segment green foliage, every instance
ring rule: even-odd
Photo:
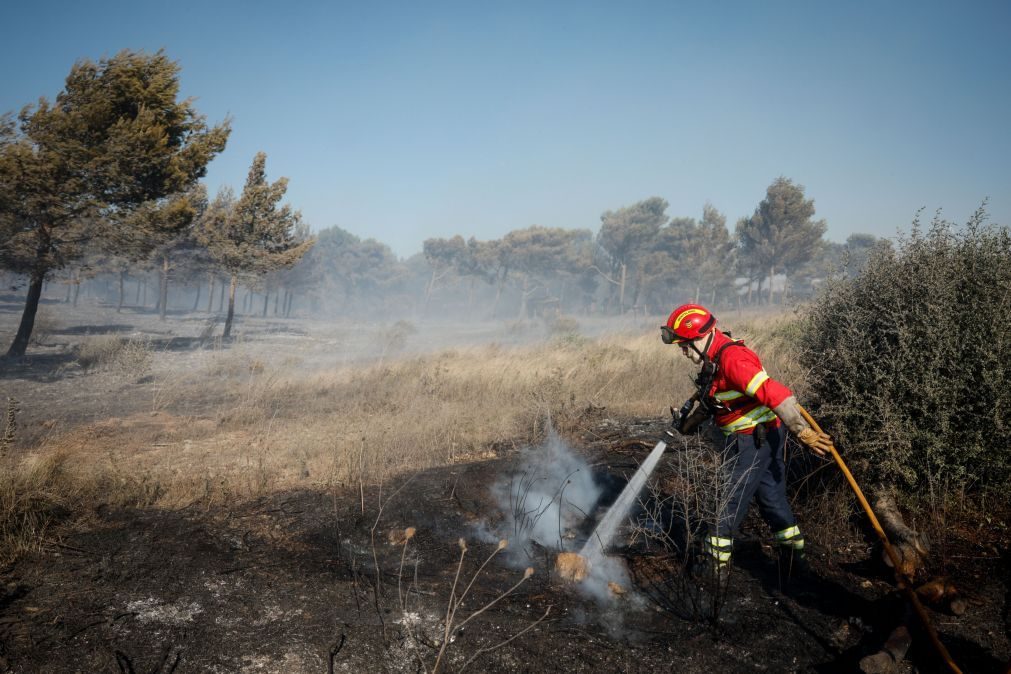
[[[815,212],[813,200],[805,200],[803,186],[794,184],[791,180],[781,176],[767,188],[766,198],[762,200],[751,217],[738,220],[736,232],[740,247],[740,258],[745,272],[753,279],[768,273],[770,282],[769,291],[770,304],[772,296],[772,279],[778,271],[790,272],[811,260],[818,252],[826,226],[823,220],[815,221],[811,219]]]
[[[807,312],[803,323],[803,364],[810,369],[808,379],[815,407],[847,452],[873,480],[914,491],[949,486],[1006,486],[1011,480],[1011,456],[1006,449],[1011,413],[1011,237],[1007,229],[989,225],[982,207],[961,230],[937,216],[924,233],[916,222],[911,234],[894,243],[880,242],[871,250],[861,275],[833,280]]]
[[[312,239],[299,240],[301,215],[287,204],[280,205],[287,188],[287,178],[281,178],[273,183],[268,183],[265,174],[266,154],[261,152],[255,156],[242,192],[237,201],[228,190],[223,190],[210,206],[199,230],[199,238],[216,262],[233,275],[256,277],[288,267],[297,262],[314,243]]]
[[[735,243],[727,229],[725,216],[710,204],[706,202],[701,221],[686,217],[675,217],[658,232],[652,251],[640,260],[640,274],[643,280],[643,294],[656,305],[665,306],[675,296],[713,303],[718,295],[727,295],[733,293]]]
[[[608,211],[601,215],[601,226],[598,236],[599,245],[610,257],[613,272],[623,263],[628,264],[635,255],[646,249],[659,230],[668,220],[666,213],[668,202],[660,197],[653,197],[614,211]]]
[[[314,245],[302,262],[293,271],[314,280],[308,284],[314,287],[319,295],[318,299],[337,303],[341,309],[346,309],[353,303],[375,293],[392,289],[402,278],[402,269],[396,257],[388,246],[373,239],[362,239],[339,227],[333,226],[319,231]]]
[[[295,265],[314,244],[302,222],[300,213],[287,204],[280,205],[287,188],[287,179],[282,177],[273,183],[267,183],[265,171],[266,154],[261,151],[254,156],[241,196],[236,200],[230,189],[223,189],[210,205],[195,232],[195,239],[206,248],[210,257],[231,275],[231,285],[223,338],[230,338],[234,309],[235,285],[240,277],[257,280]]]
[[[22,109],[16,123],[6,117],[0,137],[0,216],[11,236],[0,260],[5,267],[29,274],[61,267],[81,253],[81,243],[102,234],[98,216],[114,214],[189,188],[205,173],[207,163],[224,148],[230,130],[227,123],[210,129],[188,100],[177,101],[179,67],[161,52],[153,55],[125,51],[97,63],[85,60],[75,64],[54,104],[42,98],[36,106]]]
[[[47,274],[82,257],[89,245],[107,252],[123,244],[123,228],[131,226],[120,216],[140,206],[189,189],[205,172],[207,163],[224,148],[230,130],[227,123],[209,129],[188,99],[177,101],[179,67],[160,51],[154,55],[125,51],[96,63],[84,59],[74,65],[54,103],[41,98],[36,106],[26,106],[15,119],[9,115],[0,120],[0,261],[0,266],[30,276],[30,288],[22,321],[9,354],[23,356],[32,330],[41,286]],[[128,234],[135,238],[160,238],[164,232],[157,221]],[[170,218],[161,224],[173,227],[179,220]]]

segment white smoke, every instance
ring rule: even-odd
[[[605,488],[594,478],[592,467],[580,457],[549,427],[546,440],[542,445],[524,449],[516,469],[500,477],[492,487],[492,494],[503,516],[488,537],[509,539],[509,562],[524,568],[533,561],[549,559],[551,564],[557,551],[579,552],[595,524],[590,518],[599,515],[595,511]],[[617,598],[608,583],[614,583],[623,590],[630,591],[628,573],[620,560],[600,554],[594,554],[589,577],[577,585],[580,590],[598,601],[609,602]]]

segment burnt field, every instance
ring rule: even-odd
[[[207,317],[182,315],[161,324],[155,316],[51,305],[51,327],[25,361],[3,361],[0,392],[19,400],[17,437],[4,456],[4,548],[0,607],[0,671],[224,672],[429,671],[856,671],[862,658],[878,651],[907,611],[868,527],[845,491],[816,479],[832,470],[795,458],[795,506],[810,543],[814,578],[782,587],[764,524],[751,516],[735,549],[736,564],[716,617],[709,610],[712,588],[684,574],[685,557],[641,534],[657,523],[629,522],[612,550],[625,574],[616,590],[596,594],[553,573],[557,549],[575,550],[665,429],[664,408],[686,392],[686,372],[635,322],[556,334],[540,323],[444,331],[432,325],[333,327],[308,321],[245,321],[235,342],[220,345],[203,336]],[[1003,672],[1009,657],[1009,562],[1005,504],[990,505],[984,520],[976,506],[915,520],[932,540],[930,575],[942,575],[958,588],[966,610],[959,616],[941,605],[931,614],[942,640],[965,672]],[[518,526],[502,488],[538,475],[531,460],[550,451],[551,428],[594,487],[592,508],[557,516],[558,545],[541,545]],[[940,662],[911,620],[913,647],[894,671],[940,671]],[[671,488],[671,455],[662,461],[640,510],[653,513]],[[797,376],[766,342],[771,370],[788,381]],[[764,339],[760,323],[751,322],[755,340]]]

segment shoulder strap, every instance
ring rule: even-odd
[[[706,401],[710,389],[719,369],[719,361],[724,351],[733,346],[744,346],[743,340],[734,340],[723,345],[719,348],[712,358],[705,358],[703,362],[703,366],[696,380],[698,400]]]
[[[729,348],[735,346],[744,346],[743,340],[735,340],[725,344],[719,348],[712,358],[712,362],[718,364],[721,355]]]

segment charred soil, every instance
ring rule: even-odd
[[[62,531],[59,542],[4,569],[0,614],[0,672],[415,671],[432,666],[439,651],[450,592],[461,556],[460,538],[467,542],[457,594],[497,545],[482,533],[498,509],[489,494],[492,483],[517,460],[511,451],[493,459],[428,470],[379,489],[349,485],[337,491],[301,490],[214,508],[102,510]],[[442,664],[448,670],[500,671],[854,671],[861,657],[878,650],[905,610],[865,538],[838,536],[832,547],[813,550],[814,578],[787,588],[780,588],[776,569],[757,524],[749,520],[719,619],[714,623],[687,619],[677,577],[683,571],[668,555],[634,545],[620,550],[634,583],[627,593],[601,605],[551,573],[552,550],[528,549],[526,562],[497,555],[479,576],[455,623],[493,600],[521,579],[523,563],[535,568],[534,575],[460,630],[453,629]],[[934,615],[941,637],[966,672],[999,672],[1008,658],[1008,552],[973,552],[952,578],[963,587],[970,607],[964,616]],[[612,449],[619,425],[611,423],[585,442],[582,449],[595,468],[620,480],[642,457],[637,449]],[[939,663],[916,630],[910,661],[897,671],[936,671]],[[405,546],[403,532],[411,526],[417,531]],[[621,427],[627,434],[650,429]]]

